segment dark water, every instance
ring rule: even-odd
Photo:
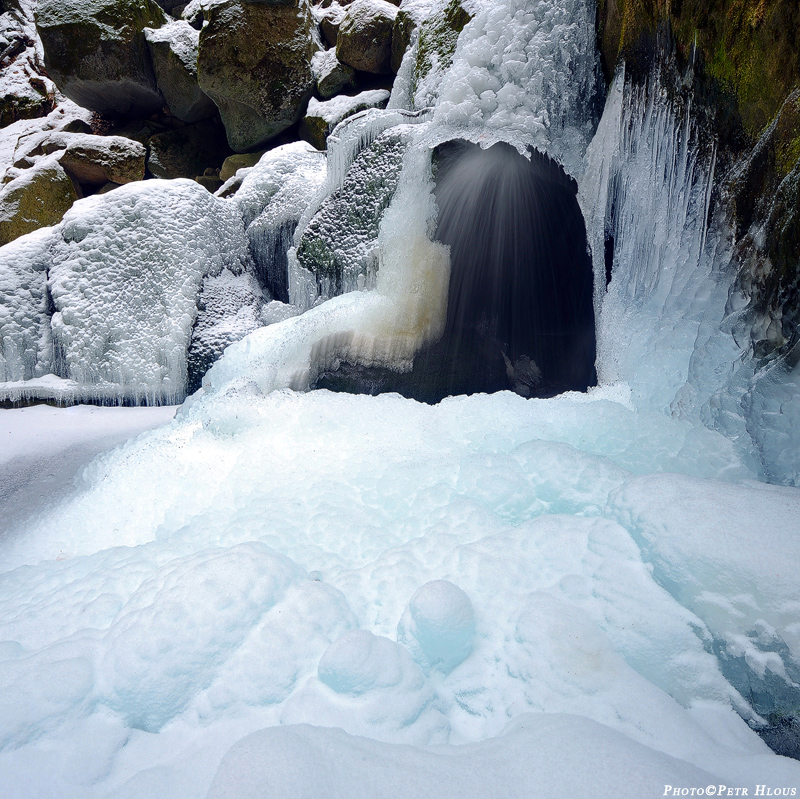
[[[508,145],[498,144],[486,150],[458,140],[439,147],[434,155],[437,203],[439,210],[436,239],[450,246],[451,268],[446,326],[440,341],[417,354],[412,373],[398,374],[385,369],[366,369],[346,365],[318,380],[317,387],[372,393],[394,391],[427,402],[435,402],[447,396],[512,389],[525,396],[551,396],[567,390],[584,390],[595,383],[595,339],[592,266],[588,252],[584,222],[577,203],[575,184],[555,162],[534,151],[529,161]]]

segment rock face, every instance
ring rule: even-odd
[[[395,19],[398,12],[397,7],[383,0],[355,0],[348,8],[339,28],[336,49],[337,58],[342,62],[358,70],[378,74],[387,74],[391,72],[392,36]]]
[[[751,145],[777,113],[788,94],[800,84],[800,53],[796,45],[797,32],[800,27],[800,6],[793,0],[776,0],[766,3],[756,0],[683,0],[679,3],[666,4],[657,0],[601,0],[598,4],[599,39],[606,76],[612,75],[619,58],[624,58],[631,69],[645,68],[659,28],[667,27],[679,57],[703,71],[718,86],[716,101],[724,115],[737,115]]]
[[[203,174],[207,168],[219,168],[231,151],[227,146],[224,129],[217,123],[204,121],[196,124],[157,134],[148,140],[149,152],[147,168],[154,177],[163,178],[194,178]]]
[[[350,168],[340,189],[327,197],[302,234],[297,250],[298,263],[316,276],[318,284],[323,294],[332,295],[357,288],[359,274],[369,283],[377,271],[377,238],[381,219],[393,196],[397,186],[407,141],[407,132],[399,132],[395,129],[386,131],[358,155]]]
[[[330,98],[349,87],[354,86],[354,70],[337,59],[335,49],[320,51],[313,56],[311,67],[318,93],[324,99]]]
[[[210,99],[199,87],[197,77],[197,62],[199,42],[199,32],[184,21],[174,21],[158,29],[147,28],[144,32],[152,59],[158,85],[170,110],[176,118],[188,123],[192,123],[216,114],[216,107]]]
[[[800,340],[800,148],[800,91],[795,91],[789,97],[750,155],[734,173],[730,182],[735,210],[738,243],[737,254],[742,265],[738,283],[742,294],[751,299],[747,315],[750,343],[755,356],[762,359],[789,352]]]
[[[220,111],[232,150],[241,152],[257,148],[296,122],[313,90],[314,82],[310,62],[318,47],[312,34],[314,22],[306,5],[250,3],[229,0],[209,8],[207,24],[200,33],[198,75],[200,87],[215,103]]]
[[[168,20],[162,9],[151,0],[45,0],[36,11],[36,23],[44,49],[46,66],[49,74],[63,93],[79,105],[97,112],[114,112],[129,116],[147,116],[163,107],[164,101],[157,86],[144,34],[144,27],[160,27]]]
[[[390,96],[390,92],[386,90],[373,90],[360,93],[352,97],[340,96],[324,102],[313,99],[309,102],[308,111],[301,127],[301,135],[319,150],[325,149],[328,136],[341,121],[361,111],[371,108],[385,108]]]
[[[0,193],[0,246],[36,229],[57,223],[78,197],[72,182],[55,157],[51,157],[42,161],[7,184]]]
[[[26,166],[36,162],[41,155],[57,154],[58,161],[65,171],[78,183],[100,185],[110,182],[122,184],[144,179],[146,149],[141,143],[119,136],[98,136],[84,133],[52,132],[30,143],[17,158],[15,166]]]

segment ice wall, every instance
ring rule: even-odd
[[[800,485],[800,404],[797,393],[800,377],[791,357],[759,367],[746,343],[749,336],[735,334],[749,302],[733,288],[738,266],[734,258],[734,235],[723,191],[712,216],[708,214],[715,169],[714,142],[697,128],[689,103],[676,107],[655,72],[646,86],[633,86],[621,70],[611,87],[603,116],[587,154],[579,192],[595,266],[598,372],[600,383],[627,382],[637,405],[703,423],[731,438],[771,482]],[[610,282],[606,288],[606,268],[612,264]]]

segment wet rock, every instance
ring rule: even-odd
[[[340,62],[336,57],[335,48],[325,51],[320,51],[313,56],[311,67],[318,93],[324,99],[330,98],[355,85],[355,74],[352,68]]]
[[[147,166],[150,173],[157,178],[194,178],[204,173],[207,168],[219,168],[225,159],[230,153],[230,149],[227,145],[224,128],[217,123],[205,121],[155,135],[149,141],[149,151]]]
[[[219,109],[231,148],[239,153],[259,147],[298,121],[313,90],[314,80],[311,71],[311,59],[318,48],[312,35],[314,21],[306,5],[249,3],[230,0],[209,7],[207,23],[200,33],[198,75],[200,87],[215,103]]]
[[[0,193],[0,246],[36,229],[58,223],[78,197],[77,193],[70,178],[58,163],[56,157],[52,156],[23,171],[19,176],[5,185]]]
[[[356,0],[348,7],[339,29],[336,48],[337,58],[342,62],[358,70],[376,74],[387,74],[391,72],[391,55],[393,26],[398,12],[397,7],[383,0]]]
[[[64,94],[79,105],[97,112],[113,112],[131,117],[145,117],[160,109],[165,103],[157,86],[144,34],[144,27],[159,27],[168,21],[164,11],[151,0],[43,0],[36,12],[36,24],[44,48],[45,64],[49,75]]]
[[[325,149],[328,136],[341,121],[361,111],[371,108],[385,108],[391,92],[384,90],[373,90],[363,92],[352,97],[346,96],[337,96],[330,100],[323,102],[313,99],[309,102],[308,111],[301,127],[301,135],[319,150]]]
[[[214,115],[217,110],[210,98],[200,89],[197,79],[197,61],[199,41],[199,32],[184,21],[174,21],[158,29],[145,28],[145,35],[152,59],[158,85],[172,114],[183,122],[192,123]]]

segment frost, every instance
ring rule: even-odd
[[[183,397],[186,389],[186,354],[197,311],[196,298],[204,276],[218,274],[226,268],[239,273],[248,262],[242,222],[231,207],[190,180],[138,182],[76,203],[56,229],[50,257],[48,284],[55,310],[51,321],[60,374],[81,384],[90,397],[96,385],[101,397],[106,389],[118,397],[146,398],[151,402],[169,402]]]

